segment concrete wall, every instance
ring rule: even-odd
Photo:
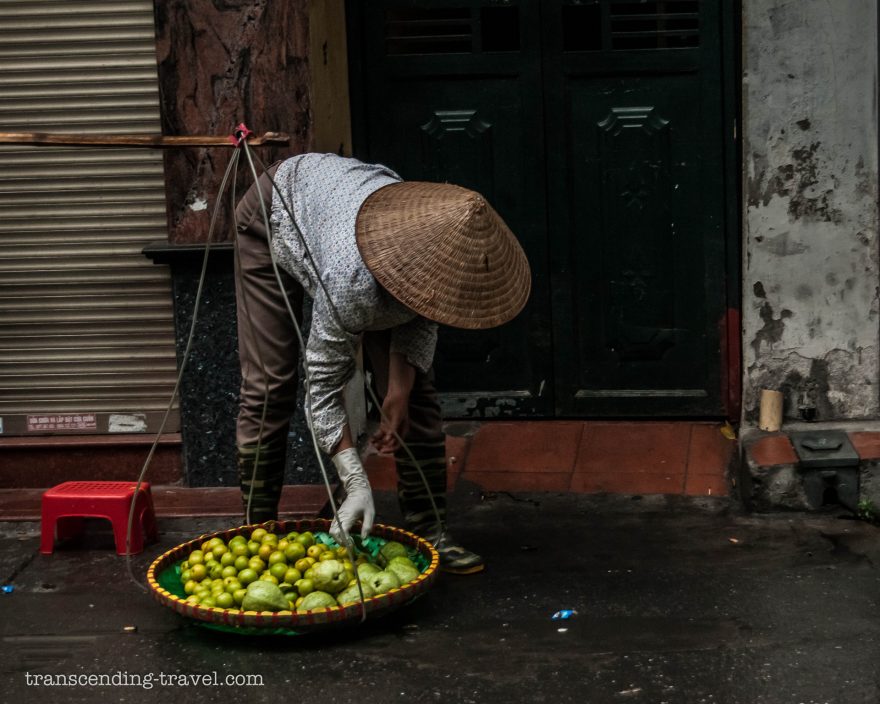
[[[877,57],[878,46],[876,0],[743,0],[743,27],[744,299],[744,420],[755,421],[761,388],[784,391],[786,418],[798,418],[800,406],[815,407],[817,420],[869,418],[878,416],[878,261],[877,176],[878,172]]]

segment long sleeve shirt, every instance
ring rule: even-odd
[[[286,160],[276,172],[275,181],[281,193],[274,192],[271,213],[273,235],[272,246],[279,265],[294,277],[313,300],[311,328],[306,346],[305,364],[309,385],[312,426],[322,450],[329,453],[340,440],[347,420],[343,400],[343,388],[355,372],[355,354],[363,331],[391,329],[391,352],[400,352],[415,367],[426,373],[432,363],[437,337],[436,324],[416,314],[394,298],[377,282],[362,260],[355,240],[355,223],[360,206],[369,195],[383,186],[400,181],[400,177],[388,168],[330,154],[306,154]]]

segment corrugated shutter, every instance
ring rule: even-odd
[[[171,394],[176,376],[171,284],[167,268],[151,264],[140,252],[146,243],[167,238],[162,157],[157,150],[0,146],[0,413],[4,435],[55,432],[120,432],[155,429]],[[113,134],[161,133],[152,0],[85,2],[69,0],[0,0],[0,131]],[[176,412],[168,432],[180,428]]]

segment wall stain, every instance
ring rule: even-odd
[[[843,219],[843,211],[833,206],[834,188],[840,183],[834,173],[828,177],[833,187],[817,191],[820,181],[820,159],[817,153],[822,143],[817,141],[805,146],[791,150],[791,162],[777,166],[768,178],[769,167],[767,155],[752,153],[754,177],[748,181],[748,203],[750,207],[767,206],[774,197],[788,198],[788,214],[792,220],[808,220],[840,224]],[[801,120],[797,124],[804,131],[811,126],[810,120]],[[866,183],[864,191],[871,193],[869,177],[865,174],[863,179]]]
[[[808,194],[813,188],[819,184],[819,161],[817,155],[821,142],[814,142],[807,147],[798,148],[792,151],[794,166],[795,181],[788,209],[789,214],[793,220],[805,219],[839,224],[843,219],[842,211],[832,206],[834,189],[827,189],[814,196]]]
[[[809,250],[808,246],[801,242],[791,240],[790,232],[786,231],[772,237],[766,238],[764,247],[770,253],[781,257],[800,254]]]
[[[759,314],[764,324],[761,329],[757,331],[751,343],[753,349],[756,357],[759,355],[761,344],[765,343],[770,347],[781,339],[785,328],[785,319],[793,317],[793,312],[787,309],[782,309],[778,318],[774,318],[774,314],[771,304],[765,300],[760,309]]]
[[[802,301],[807,300],[813,296],[813,291],[811,287],[805,284],[799,284],[795,292],[795,299]]]

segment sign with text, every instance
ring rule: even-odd
[[[27,415],[27,432],[67,431],[86,430],[97,430],[97,417],[95,413],[83,413],[79,414],[61,414]]]

